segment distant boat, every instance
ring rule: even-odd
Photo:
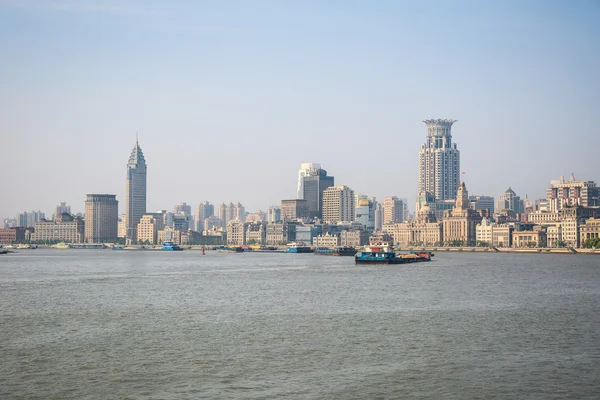
[[[325,248],[316,248],[314,251],[315,255],[320,255],[343,256],[354,256],[357,252],[356,248],[343,246],[344,247],[338,247],[333,249]]]
[[[66,243],[58,243],[51,247],[58,249],[66,249],[70,248],[70,245]]]
[[[217,249],[217,252],[226,253],[239,253],[244,252],[244,249],[241,247],[220,246],[219,246]]]
[[[355,264],[400,264],[409,263],[430,261],[431,257],[428,253],[410,254],[397,254],[390,245],[384,242],[376,245],[367,246],[364,251],[360,252],[355,255]]]
[[[167,242],[163,242],[163,244],[161,248],[161,250],[168,251],[180,251],[184,250],[184,249],[174,242],[165,241]]]
[[[297,243],[291,243],[288,245],[288,249],[284,250],[285,253],[312,253],[313,251],[312,247],[302,245]]]

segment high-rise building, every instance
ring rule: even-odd
[[[137,227],[141,219],[146,212],[146,195],[147,167],[142,150],[137,141],[130,155],[127,165],[126,192],[126,222],[127,228],[126,237],[128,242],[135,242],[137,239]]]
[[[85,204],[85,242],[90,243],[116,242],[118,233],[118,202],[115,195],[107,194],[88,194]]]
[[[382,206],[380,202],[375,202],[374,226],[374,230],[377,231],[381,231],[383,226],[383,211]]]
[[[267,215],[267,221],[268,223],[272,223],[277,222],[281,220],[281,208],[278,206],[271,206],[268,208]]]
[[[408,214],[407,207],[405,199],[400,199],[395,196],[383,198],[382,204],[383,216],[383,224],[397,223],[401,223],[408,219]]]
[[[44,212],[32,210],[34,211],[28,212],[18,213],[15,218],[17,227],[34,227],[36,223],[46,218]]]
[[[223,221],[219,218],[213,215],[213,216],[206,217],[203,222],[203,231],[209,231],[214,229],[221,228],[224,226]]]
[[[243,222],[245,221],[245,214],[246,216],[245,207],[239,202],[237,202],[234,207],[234,213],[233,218]]]
[[[428,131],[427,142],[423,144],[419,153],[419,171],[418,192],[431,194],[436,201],[449,200],[455,199],[460,183],[460,153],[455,143],[452,143],[451,128],[456,121],[447,119],[433,119],[422,121],[427,125]]]
[[[304,199],[304,192],[303,185],[304,187],[303,178],[309,175],[312,171],[320,169],[321,167],[319,163],[302,163],[300,167],[298,175],[297,192],[297,199]]]
[[[66,202],[61,202],[60,204],[55,207],[55,210],[53,215],[53,219],[55,219],[65,213],[71,214],[71,207],[66,204]]]
[[[319,168],[310,170],[307,175],[302,178],[303,182],[303,199],[307,201],[310,218],[322,218],[323,196],[323,192],[328,188],[334,186],[334,176],[327,176],[327,171],[323,169]]]
[[[472,209],[477,210],[482,210],[486,211],[490,216],[494,214],[494,209],[495,211],[494,205],[495,201],[494,197],[490,196],[478,195],[469,196],[470,205]]]
[[[577,181],[572,173],[570,180],[566,181],[562,176],[560,180],[555,180],[551,181],[551,185],[547,190],[547,200],[550,212],[556,212],[561,210],[566,207],[580,206],[585,207],[596,207],[600,206],[600,187],[597,187],[595,181]]]
[[[222,204],[218,206],[218,217],[222,222],[225,226],[228,220],[228,216],[227,205],[224,203],[222,203]]]
[[[214,205],[210,204],[207,200],[199,204],[197,208],[196,217],[196,231],[201,232],[204,230],[204,220],[209,217],[214,215]]]
[[[185,203],[185,202],[181,202],[183,203],[180,203],[174,207],[174,214],[179,214],[189,216],[191,216],[191,206]]]
[[[516,193],[509,187],[504,194],[498,197],[496,201],[496,205],[495,210],[497,214],[505,210],[513,212],[519,214],[525,212],[524,203]]]
[[[372,199],[362,197],[364,196],[359,196],[357,201],[355,201],[355,221],[363,225],[367,231],[371,231],[375,230],[376,212],[376,206],[377,204],[374,198]]]
[[[281,220],[286,221],[295,221],[299,219],[306,219],[309,217],[308,204],[307,200],[297,199],[291,199],[289,200],[282,200],[281,203],[280,214]]]
[[[333,186],[326,189],[323,193],[323,221],[331,223],[344,222],[349,222],[353,221],[355,216],[354,201],[354,191],[346,186]]]

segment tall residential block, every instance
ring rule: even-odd
[[[333,186],[326,189],[323,193],[323,221],[331,223],[344,222],[350,222],[354,220],[355,216],[355,210],[354,205],[355,201],[354,196],[354,191],[346,186]]]
[[[383,216],[383,224],[397,223],[401,223],[405,221],[408,217],[407,207],[405,199],[400,199],[395,196],[383,198],[382,204]]]
[[[125,214],[127,228],[126,237],[129,243],[137,241],[137,227],[141,219],[146,212],[147,172],[147,167],[142,150],[137,141],[130,155],[127,165],[126,192],[126,216]]]
[[[118,236],[118,202],[115,195],[107,194],[88,194],[85,204],[85,242],[92,243],[115,242]]]
[[[196,231],[201,232],[204,230],[204,220],[209,217],[214,216],[214,206],[207,201],[205,201],[200,203],[197,207],[196,214]]]
[[[431,194],[436,201],[455,199],[460,183],[460,154],[456,144],[452,142],[451,127],[457,121],[448,119],[433,119],[423,121],[427,126],[428,131],[426,143],[422,145],[419,155],[419,169],[418,192]]]
[[[334,186],[334,176],[328,176],[326,170],[319,168],[310,170],[307,175],[303,177],[303,199],[307,201],[310,218],[322,218],[323,196],[324,191],[328,188]]]

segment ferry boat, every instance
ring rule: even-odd
[[[305,246],[301,243],[290,243],[289,245],[288,243],[288,248],[283,252],[287,253],[312,253],[313,249],[309,246]]]
[[[161,248],[161,250],[168,251],[180,251],[184,250],[184,249],[174,242],[165,241],[167,242],[163,242],[163,244]]]
[[[382,244],[367,246],[364,251],[360,252],[355,255],[355,264],[400,264],[409,263],[430,261],[431,257],[428,253],[410,254],[397,254],[388,243],[380,243]]]
[[[68,244],[63,242],[54,245],[51,247],[58,249],[69,249],[71,246]]]
[[[344,246],[345,247],[338,247],[333,249],[325,248],[316,248],[314,252],[316,256],[317,255],[321,255],[342,256],[353,256],[357,253],[356,249],[352,247],[348,247]]]
[[[220,246],[219,246],[217,249],[217,252],[226,253],[239,253],[244,252],[244,249],[241,247]]]

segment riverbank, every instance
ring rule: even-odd
[[[463,252],[468,253],[472,252],[481,253],[526,253],[549,254],[593,254],[600,255],[600,249],[593,249],[581,248],[577,249],[573,248],[503,248],[473,247],[408,247],[406,248],[398,248],[395,250],[404,251],[428,251],[435,252]]]

